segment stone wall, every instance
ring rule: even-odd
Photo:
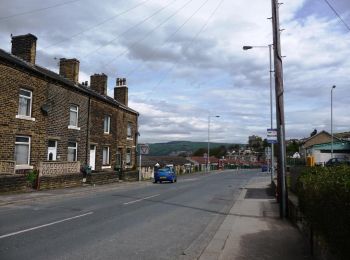
[[[70,174],[55,176],[43,176],[39,177],[38,186],[38,190],[56,189],[60,188],[77,187],[82,186],[83,182],[83,175],[80,173],[76,173],[74,174]]]
[[[27,191],[30,185],[27,180],[25,175],[21,175],[0,175],[0,193],[15,192],[23,192]]]

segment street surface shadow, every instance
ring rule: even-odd
[[[302,237],[298,230],[291,226],[290,223],[279,220],[271,220],[269,224],[270,230],[261,231],[256,233],[243,235],[240,241],[240,249],[235,259],[242,260],[253,260],[257,259],[262,260],[298,260],[300,259],[311,260],[310,251],[305,240]]]

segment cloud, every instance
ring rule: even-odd
[[[112,95],[116,77],[127,77],[129,89],[129,105],[140,113],[140,142],[161,142],[177,140],[207,141],[208,115],[221,115],[211,121],[212,141],[238,142],[246,143],[249,135],[255,134],[265,137],[266,129],[270,127],[269,59],[268,48],[254,48],[248,51],[241,50],[243,45],[267,45],[272,43],[271,22],[271,0],[235,1],[224,1],[215,14],[210,16],[220,2],[212,0],[182,0],[172,1],[150,0],[141,5],[142,0],[120,1],[105,0],[100,2],[85,0],[31,14],[0,20],[0,41],[5,44],[0,48],[10,51],[10,34],[32,33],[38,36],[38,64],[57,71],[56,57],[78,58],[80,62],[80,81],[89,80],[89,74],[105,72],[109,77],[108,93]],[[348,82],[350,62],[350,33],[323,1],[299,0],[287,0],[280,7],[280,25],[284,30],[281,35],[283,59],[286,127],[287,138],[306,137],[315,127],[319,130],[329,130],[330,110],[330,88],[335,84],[334,97],[334,131],[348,131],[350,123]],[[44,7],[42,1],[33,0],[29,3],[18,0],[4,2],[0,11],[0,17]],[[350,8],[348,0],[342,0],[333,3],[346,22],[350,23]],[[55,1],[46,1],[45,6],[53,5]]]

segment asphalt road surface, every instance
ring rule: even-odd
[[[210,241],[221,224],[240,193],[240,188],[246,184],[251,178],[258,175],[257,170],[243,170],[239,172],[226,170],[207,174],[194,174],[183,176],[178,176],[178,182],[173,184],[169,183],[155,184],[148,182],[106,185],[107,189],[94,192],[82,192],[69,196],[59,195],[45,199],[17,203],[0,207],[0,259],[137,259],[193,259],[198,257]]]

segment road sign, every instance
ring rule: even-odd
[[[139,144],[140,148],[140,153],[144,155],[150,154],[149,153],[149,145],[147,144]]]
[[[276,143],[277,143],[277,129],[267,129],[267,142],[271,144]]]
[[[203,156],[203,158],[207,158],[208,157],[207,153],[204,153]]]

